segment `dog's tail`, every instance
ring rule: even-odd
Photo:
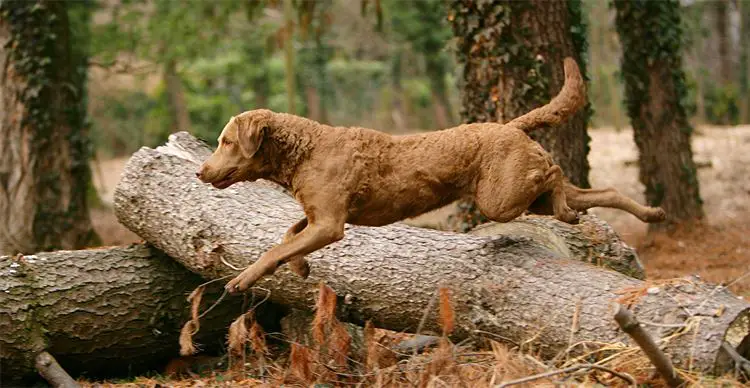
[[[564,69],[565,79],[564,84],[561,90],[548,104],[533,110],[523,115],[512,120],[506,124],[520,129],[527,133],[542,126],[550,126],[562,123],[584,106],[586,102],[585,93],[585,85],[581,75],[577,64],[574,59],[567,56],[564,60]]]

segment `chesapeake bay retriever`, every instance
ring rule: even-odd
[[[553,215],[556,219],[569,223],[577,222],[579,211],[598,206],[622,209],[647,222],[661,222],[666,216],[661,208],[644,207],[613,189],[582,189],[570,184],[547,152],[526,134],[533,129],[561,124],[585,104],[584,84],[574,59],[566,58],[564,62],[565,82],[561,92],[547,104],[507,123],[476,123],[428,133],[396,136],[365,128],[332,127],[301,117],[261,109],[244,112],[230,119],[219,137],[219,146],[196,173],[199,179],[221,190],[241,181],[252,181],[262,178],[275,182],[291,191],[302,206],[306,216],[287,231],[281,243],[266,252],[225,287],[232,292],[244,291],[262,277],[273,273],[282,263],[289,263],[292,270],[304,278],[309,274],[309,265],[303,256],[343,238],[345,223],[373,226],[381,226],[419,215],[465,197],[473,198],[484,215],[497,222],[508,222],[528,210],[535,213]]]

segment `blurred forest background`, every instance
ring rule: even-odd
[[[261,107],[294,113],[337,125],[366,126],[390,132],[442,129],[460,122],[459,71],[454,55],[455,42],[448,17],[447,3],[439,0],[406,1],[402,0],[363,1],[327,0],[312,2],[282,1],[248,1],[192,2],[190,7],[175,1],[158,2],[102,0],[90,3],[92,16],[89,104],[91,132],[97,152],[103,157],[128,155],[142,145],[156,146],[175,130],[189,130],[213,144],[227,117],[242,111]],[[684,65],[688,90],[686,105],[694,123],[732,125],[750,122],[747,45],[750,7],[729,0],[713,1],[683,0],[682,7]],[[588,39],[589,97],[594,110],[590,128],[612,127],[618,130],[629,125],[623,102],[623,89],[620,71],[621,49],[614,22],[615,10],[604,0],[582,0],[584,29]]]

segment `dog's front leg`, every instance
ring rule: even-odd
[[[311,217],[307,220],[313,219],[317,222],[308,222],[302,231],[263,254],[259,259],[226,285],[226,289],[230,292],[240,292],[246,290],[264,276],[273,274],[278,267],[291,259],[311,253],[343,238],[345,220],[328,217]]]
[[[301,255],[290,258],[288,264],[291,270],[304,279],[308,278],[310,269],[309,264],[306,259]],[[283,243],[289,242],[292,238],[306,228],[308,224],[308,219],[306,217],[296,223],[287,231],[282,240]]]

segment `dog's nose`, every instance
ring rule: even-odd
[[[203,175],[202,170],[197,170],[195,174],[198,179],[202,179],[203,177]]]

